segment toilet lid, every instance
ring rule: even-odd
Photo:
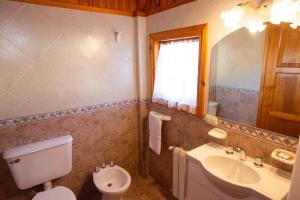
[[[76,200],[76,198],[72,191],[69,189],[65,187],[61,186],[57,186],[49,190],[37,193],[32,200]]]

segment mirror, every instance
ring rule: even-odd
[[[209,92],[208,114],[215,115],[219,117],[240,123],[276,132],[295,137],[300,133],[300,38],[300,28],[296,29],[292,29],[282,25],[269,25],[267,30],[253,34],[244,28],[239,29],[231,33],[222,39],[212,48],[211,57],[210,87]],[[266,40],[267,35],[270,39]]]
[[[208,111],[210,114],[219,116],[219,117],[254,126],[256,125],[256,121],[258,106],[260,85],[263,60],[264,40],[265,32],[260,32],[252,35],[248,30],[242,28],[228,35],[220,41],[213,47],[212,52],[210,84],[209,103]]]

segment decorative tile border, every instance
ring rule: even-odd
[[[274,143],[285,146],[287,148],[294,150],[296,150],[298,143],[298,139],[283,135],[269,131],[241,124],[232,121],[219,118],[218,120],[219,122],[219,126],[240,132],[240,133],[248,135],[255,137]]]
[[[66,110],[52,112],[21,117],[13,118],[2,120],[0,120],[0,128],[4,128],[27,124],[32,123],[48,120],[57,118],[69,116],[80,115],[86,113],[94,112],[106,109],[109,109],[122,106],[140,103],[149,103],[149,99],[140,99],[142,100],[134,99],[128,99],[130,100],[125,100],[117,102],[100,104],[96,105],[87,106],[79,108],[75,108]]]
[[[118,101],[120,102],[107,103],[76,108],[65,110],[52,112],[21,117],[2,120],[0,120],[0,129],[10,127],[38,122],[57,118],[69,116],[79,115],[98,111],[108,109],[110,109],[127,105],[135,104],[140,103],[146,104],[151,103],[151,99],[140,99],[142,100],[134,99],[128,99],[130,100]],[[274,143],[281,145],[292,150],[296,150],[298,143],[298,139],[272,132],[237,123],[232,121],[219,118],[219,126],[233,130],[238,132],[265,140]],[[203,119],[201,118],[184,112],[178,111],[191,117],[199,119]]]
[[[288,149],[296,151],[298,143],[298,139],[296,138],[291,137],[287,136],[277,133],[265,130],[250,126],[242,124],[232,121],[220,118],[218,118],[218,126],[222,128],[227,128],[240,133],[243,134],[258,138],[273,143],[281,145]],[[204,120],[203,118],[185,112],[172,109],[174,112],[178,112],[184,115],[186,115],[190,117],[195,119]],[[158,105],[165,109],[170,109],[163,105],[152,102],[153,104]]]
[[[219,86],[214,87],[217,89],[215,90],[221,90],[227,92],[236,92],[244,94],[257,94],[257,95],[259,94],[259,90],[254,90],[241,88],[227,87]]]

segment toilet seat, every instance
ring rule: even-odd
[[[61,186],[57,186],[49,190],[37,193],[32,200],[76,200],[76,197],[73,192],[69,189],[65,187]]]

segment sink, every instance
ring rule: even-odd
[[[222,156],[210,156],[206,158],[205,158],[203,162],[203,167],[210,173],[222,179],[227,181],[228,180],[233,183],[246,184],[254,184],[259,182],[260,178],[259,174],[251,168],[243,163],[243,162],[226,157]]]
[[[290,173],[264,163],[264,167],[256,167],[252,158],[248,156],[245,161],[240,161],[240,153],[228,154],[225,153],[227,147],[211,142],[200,146],[188,152],[187,151],[188,165],[188,176],[191,184],[196,183],[200,185],[202,189],[205,188],[213,195],[223,195],[222,199],[277,199],[284,199],[289,191],[291,174]]]

